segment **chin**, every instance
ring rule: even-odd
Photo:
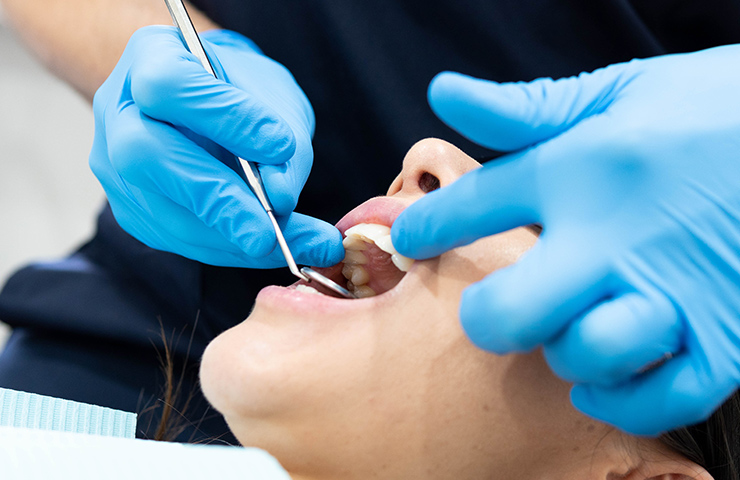
[[[243,342],[238,330],[239,326],[223,333],[210,343],[203,355],[200,370],[200,378],[202,390],[210,404],[223,415],[231,425],[233,419],[256,418],[273,415],[277,409],[281,409],[281,389],[275,387],[281,383],[280,372],[274,368],[280,363],[260,361],[260,356],[254,354],[255,342]],[[238,438],[237,431],[232,429]]]

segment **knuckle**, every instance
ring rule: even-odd
[[[648,146],[655,142],[650,128],[637,121],[619,127],[605,133],[603,138],[599,139],[601,143],[600,148],[607,166],[616,173],[624,172],[637,173],[645,168],[650,157]]]
[[[154,43],[159,43],[168,38],[175,39],[179,42],[179,37],[174,26],[154,25],[149,25],[137,29],[131,36],[128,42],[125,50],[126,54],[131,54],[135,57],[145,57],[151,54],[157,54],[160,49],[159,45],[155,46]]]
[[[578,382],[582,381],[580,368],[581,362],[575,361],[571,358],[572,351],[565,346],[565,349],[562,341],[556,341],[544,345],[543,350],[544,356],[547,363],[551,370],[559,377],[564,380],[572,382]]]
[[[649,422],[642,416],[631,411],[624,411],[617,415],[612,423],[624,430],[635,435],[654,435],[659,428]]]
[[[614,384],[630,374],[625,371],[625,365],[619,361],[621,357],[614,356],[602,351],[592,349],[585,352],[584,356],[585,360],[580,367],[581,370],[580,375],[583,380],[592,381],[604,385]]]
[[[625,374],[624,369],[627,364],[624,360],[631,348],[623,339],[617,338],[607,326],[593,322],[589,322],[579,328],[577,348],[581,350],[581,358],[584,359],[580,367],[583,376],[594,380],[607,381],[617,379]]]
[[[672,392],[673,417],[680,419],[684,423],[695,423],[705,419],[710,415],[715,408],[721,404],[727,393],[723,387],[724,382],[701,375],[697,375],[693,381],[679,382],[674,383],[675,386]],[[732,388],[728,388],[729,392],[732,392]]]
[[[492,289],[488,298],[488,307],[496,333],[501,339],[501,343],[507,345],[507,350],[518,351],[528,351],[541,341],[542,331],[539,327],[541,317],[534,308],[528,307],[529,303],[526,298],[509,289]]]
[[[679,391],[675,393],[674,401],[673,416],[672,423],[684,423],[691,424],[699,422],[707,418],[716,406],[713,402],[708,402],[701,392],[694,392],[690,393],[685,391]]]
[[[106,85],[109,80],[107,80],[101,87],[97,89],[94,95],[93,100],[93,111],[96,121],[101,121],[104,117],[109,98],[105,90]]]
[[[163,68],[163,63],[168,63],[168,60],[156,56],[138,59],[132,64],[130,74],[130,81],[131,95],[139,108],[155,114],[160,105],[166,105],[171,99],[172,93],[179,85],[173,68]]]
[[[151,138],[135,126],[130,124],[123,123],[117,127],[116,134],[108,138],[108,154],[111,164],[119,175],[129,180],[135,179],[154,161],[158,161],[157,148]]]
[[[213,192],[215,195],[208,196],[213,200],[209,201],[194,202],[192,208],[193,212],[207,227],[219,230],[225,234],[231,233],[239,226],[249,221],[244,212],[238,209],[232,197],[229,193],[230,187],[224,179],[219,179],[215,178],[206,181],[202,186],[207,191]],[[225,216],[224,212],[236,212]]]
[[[133,33],[129,41],[130,46],[137,47],[141,44],[146,44],[149,40],[152,35],[158,33],[162,31],[162,26],[148,25],[150,26],[145,26],[138,29]]]
[[[101,183],[105,177],[107,172],[105,168],[105,163],[101,157],[97,155],[90,155],[88,159],[88,164],[92,172]]]

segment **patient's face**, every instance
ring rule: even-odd
[[[513,263],[536,242],[536,234],[522,227],[424,261],[418,261],[392,290],[363,300],[342,300],[275,286],[262,291],[249,318],[216,339],[208,348],[202,364],[203,389],[214,406],[224,414],[232,430],[244,445],[265,448],[298,478],[506,478],[577,478],[572,471],[588,472],[598,468],[599,451],[607,452],[621,435],[577,413],[569,404],[568,385],[552,376],[540,354],[497,356],[478,350],[465,338],[457,314],[462,289],[492,272]],[[440,183],[443,187],[479,164],[451,145],[437,140],[424,140],[413,147],[406,156],[402,172],[393,183],[386,198],[373,200],[357,209],[337,225],[342,232],[357,223],[391,224],[400,211]],[[394,283],[393,272],[370,269],[370,285],[380,292]]]

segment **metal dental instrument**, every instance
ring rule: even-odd
[[[301,267],[301,272],[317,283],[337,294],[346,298],[357,298],[355,295],[328,278],[309,267]]]
[[[237,157],[247,179],[248,184],[265,210],[271,222],[275,232],[277,241],[284,256],[291,272],[299,278],[307,282],[314,281],[336,294],[345,298],[357,298],[353,294],[330,279],[308,267],[304,267],[299,270],[282,232],[274,215],[274,210],[266,194],[259,170],[254,164],[241,158]],[[206,54],[195,28],[182,0],[165,0],[166,4],[174,22],[178,29],[185,45],[191,53],[197,57],[208,73],[218,78],[215,71]]]

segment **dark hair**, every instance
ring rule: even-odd
[[[661,435],[660,440],[667,446],[681,455],[704,468],[712,475],[715,480],[740,480],[740,474],[738,462],[740,455],[740,393],[736,391],[730,398],[705,421],[694,425],[677,429]]]

